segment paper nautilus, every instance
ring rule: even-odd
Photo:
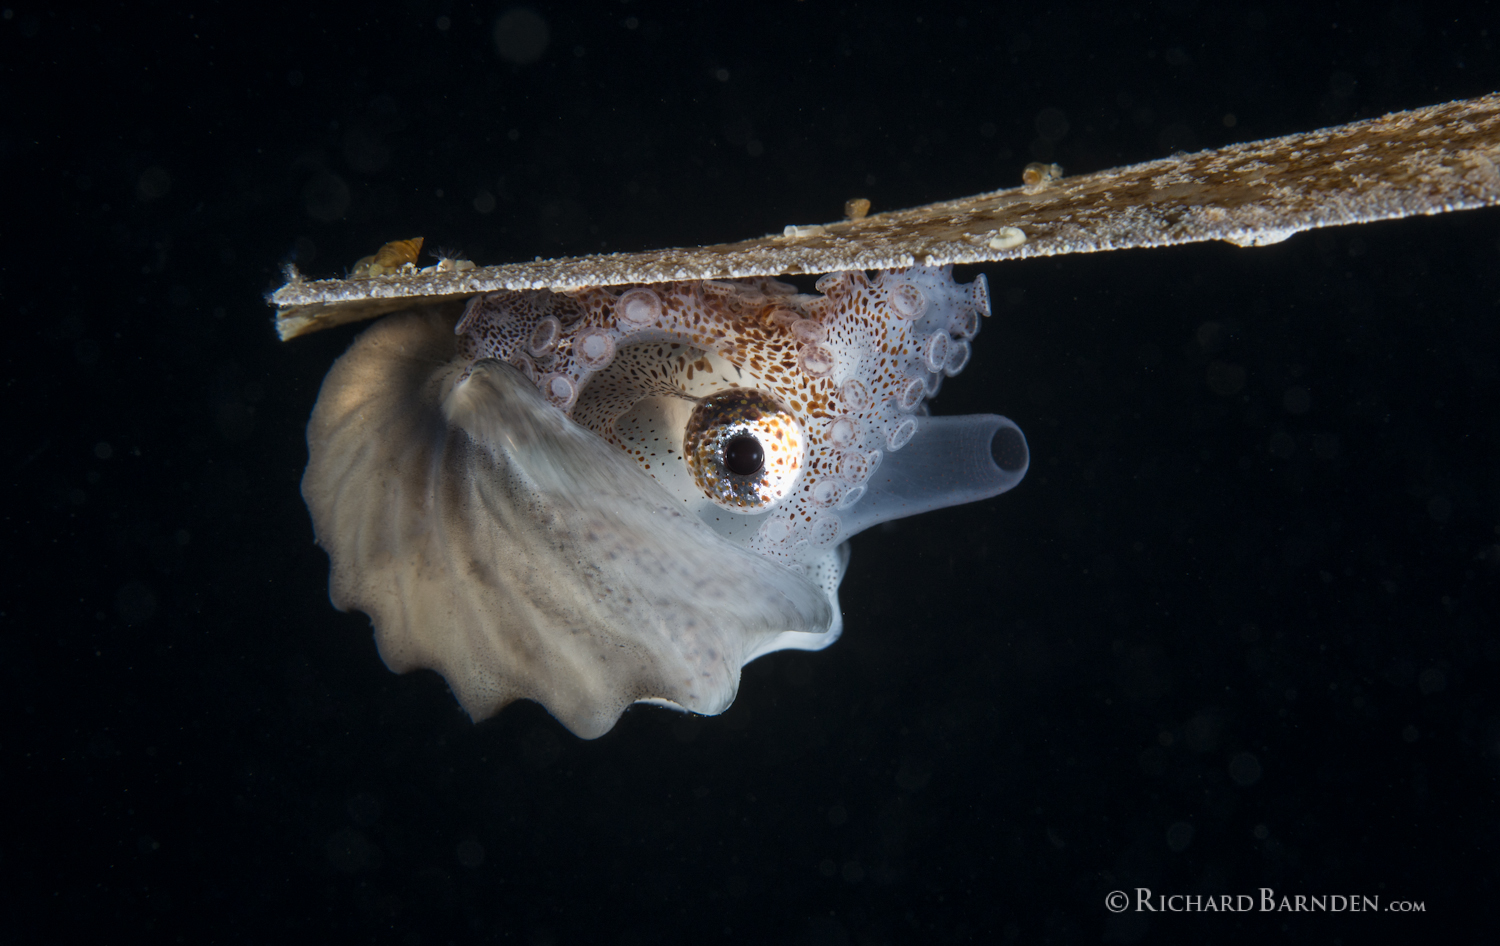
[[[636,701],[714,715],[732,703],[744,663],[779,649],[821,650],[842,633],[838,594],[852,535],[881,521],[994,496],[1020,483],[1030,460],[1022,431],[1001,415],[938,417],[928,410],[944,379],[964,370],[990,310],[985,276],[955,283],[951,264],[1210,240],[1258,247],[1305,229],[1500,204],[1500,96],[1487,96],[1320,131],[1064,179],[1055,167],[1029,167],[1022,187],[904,211],[869,215],[856,199],[846,220],[736,244],[484,267],[449,259],[422,270],[411,262],[421,240],[395,242],[346,280],[307,281],[294,272],[272,297],[282,338],[381,314],[329,371],[308,427],[309,463],[302,484],[318,540],[331,556],[333,604],[370,614],[381,656],[393,670],[436,669],[475,720],[518,699],[535,699],[578,736],[599,737]],[[821,273],[809,294],[776,278]]]

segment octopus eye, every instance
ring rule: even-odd
[[[723,508],[744,514],[765,513],[793,490],[802,468],[805,443],[801,428],[791,411],[771,396],[758,391],[738,388],[717,393],[700,401],[687,422],[684,441],[684,457],[697,485],[711,501]]]
[[[724,465],[731,474],[742,476],[754,475],[764,468],[764,450],[759,441],[754,435],[747,432],[729,439],[724,446]]]

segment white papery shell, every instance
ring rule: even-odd
[[[319,541],[332,558],[331,595],[336,606],[371,614],[381,657],[396,672],[428,667],[441,672],[471,717],[482,720],[516,699],[536,699],[573,732],[588,739],[606,733],[632,701],[664,702],[707,715],[723,711],[736,695],[741,666],[753,656],[786,646],[809,649],[838,636],[838,614],[821,588],[808,578],[725,541],[675,502],[625,454],[567,419],[517,370],[496,361],[481,361],[470,370],[456,361],[452,316],[429,312],[390,316],[362,334],[327,376],[307,431],[311,457],[302,485]]]

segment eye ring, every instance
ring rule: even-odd
[[[703,494],[720,507],[743,514],[756,514],[768,511],[793,491],[800,476],[805,454],[805,437],[793,413],[778,400],[758,390],[733,388],[700,399],[688,421],[684,438],[684,459]]]

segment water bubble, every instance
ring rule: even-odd
[[[1166,834],[1167,845],[1172,852],[1181,853],[1190,845],[1194,834],[1194,829],[1191,824],[1179,821],[1168,827]]]
[[[1306,387],[1298,385],[1290,387],[1284,392],[1283,401],[1284,408],[1291,414],[1304,414],[1310,409],[1310,393]]]
[[[462,865],[469,868],[477,868],[483,864],[486,856],[484,848],[478,840],[473,838],[468,838],[459,842],[455,850],[457,858]]]
[[[362,826],[369,826],[377,821],[381,812],[381,806],[377,798],[368,793],[361,792],[350,798],[345,806],[352,820]]]
[[[325,171],[315,176],[304,185],[302,193],[305,210],[310,217],[321,222],[330,223],[341,219],[350,207],[351,193],[347,184],[339,175]]]
[[[509,10],[500,16],[494,27],[493,38],[500,55],[506,61],[516,65],[525,65],[541,59],[549,42],[550,30],[545,20],[535,12],[527,8],[517,7]]]
[[[1242,752],[1233,756],[1229,764],[1229,773],[1237,785],[1247,787],[1260,780],[1262,773],[1262,767],[1257,757],[1248,752]]]
[[[353,829],[346,828],[337,832],[329,838],[325,845],[325,854],[336,869],[346,873],[352,873],[376,867],[380,861],[380,850],[362,833]]]
[[[156,599],[153,591],[142,582],[126,582],[117,592],[115,602],[117,613],[125,624],[133,626],[143,624],[153,616],[156,609]]]
[[[1064,112],[1055,108],[1047,108],[1039,112],[1035,121],[1035,128],[1040,136],[1050,142],[1055,142],[1063,138],[1070,129],[1070,124]]]
[[[170,191],[172,182],[170,175],[162,168],[158,166],[153,166],[144,170],[140,175],[137,182],[137,197],[144,201],[151,201],[163,197]]]
[[[1430,695],[1442,691],[1446,686],[1446,678],[1443,672],[1435,668],[1429,668],[1421,673],[1418,678],[1418,686],[1423,695]]]

